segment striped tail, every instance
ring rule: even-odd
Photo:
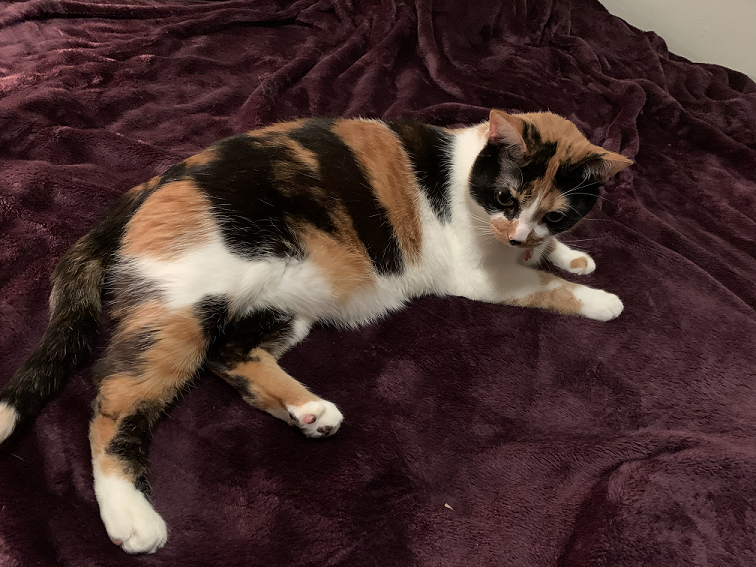
[[[62,388],[81,362],[92,350],[97,339],[101,309],[101,294],[104,272],[101,258],[94,256],[98,247],[92,241],[94,234],[90,233],[79,241],[63,256],[53,275],[53,288],[50,299],[51,311],[50,321],[42,339],[32,354],[15,374],[0,394],[0,443],[9,436],[20,421],[35,418],[43,408]]]
[[[68,379],[93,349],[97,339],[102,309],[101,294],[108,265],[116,253],[127,222],[149,194],[151,187],[145,184],[123,196],[103,219],[85,236],[66,252],[56,267],[52,279],[53,285],[50,299],[51,317],[47,328],[38,346],[0,393],[0,443],[10,436],[20,422],[35,418],[49,401],[63,388]]]

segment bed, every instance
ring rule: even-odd
[[[592,141],[636,161],[603,189],[596,209],[565,241],[592,254],[599,269],[580,280],[620,295],[625,313],[607,323],[455,298],[422,297],[398,314],[357,331],[320,327],[281,360],[286,370],[342,409],[347,419],[337,436],[319,442],[246,405],[229,385],[204,373],[156,427],[151,450],[150,478],[156,507],[170,527],[169,543],[153,556],[129,556],[107,539],[94,496],[87,431],[93,396],[90,361],[32,426],[0,447],[0,564],[4,566],[203,565],[458,567],[756,566],[756,85],[743,74],[714,65],[695,64],[668,52],[662,37],[630,27],[592,0],[484,0],[469,8],[457,0],[123,1],[28,0],[0,7],[0,385],[4,384],[32,349],[46,325],[50,274],[58,258],[127,190],[220,138],[280,120],[309,116],[411,117],[447,127],[485,120],[491,107],[520,112],[550,110],[573,119]]]

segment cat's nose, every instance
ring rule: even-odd
[[[511,239],[510,238],[509,243],[514,246],[518,246],[518,245],[522,244],[522,242],[518,240]]]

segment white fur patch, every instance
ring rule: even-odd
[[[329,287],[311,262],[294,260],[288,261],[277,259],[247,260],[231,252],[217,233],[211,242],[168,261],[146,258],[132,259],[130,263],[144,279],[157,281],[165,294],[169,307],[180,308],[193,305],[207,295],[224,295],[230,298],[237,304],[251,308],[268,306],[287,307],[296,312],[307,314],[308,306],[314,302],[329,302],[331,294]]]
[[[530,203],[524,208],[523,208],[518,217],[518,221],[515,232],[511,239],[517,240],[522,242],[526,241],[529,236],[537,227],[538,223],[538,219],[533,218],[538,209],[541,199],[540,195]]]
[[[93,462],[95,494],[100,508],[100,514],[108,534],[113,541],[129,553],[153,553],[165,545],[168,536],[166,524],[139,490],[130,482],[120,477],[103,474],[97,462]]]
[[[343,420],[343,415],[333,403],[325,400],[317,400],[308,402],[299,406],[289,405],[287,409],[291,415],[295,418],[297,426],[303,431],[306,436],[315,438],[327,436],[335,434],[338,430]],[[311,423],[306,423],[309,421],[308,416],[314,416],[315,420]]]
[[[623,303],[616,295],[600,290],[583,286],[579,286],[573,289],[573,293],[577,299],[584,303],[580,314],[588,318],[600,321],[609,321],[619,316],[623,310]]]
[[[0,442],[1,442],[8,438],[14,430],[19,418],[18,412],[11,406],[4,402],[0,402]]]

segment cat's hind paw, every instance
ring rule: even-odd
[[[336,406],[331,402],[324,400],[318,400],[316,401],[310,401],[298,406],[290,405],[287,408],[293,424],[300,428],[305,435],[312,438],[326,437],[335,434],[338,430],[343,420],[343,416]]]
[[[165,545],[168,537],[166,524],[139,490],[134,487],[132,483],[119,477],[98,476],[96,471],[95,476],[95,488],[100,508],[101,517],[111,541],[129,553],[153,553]]]

